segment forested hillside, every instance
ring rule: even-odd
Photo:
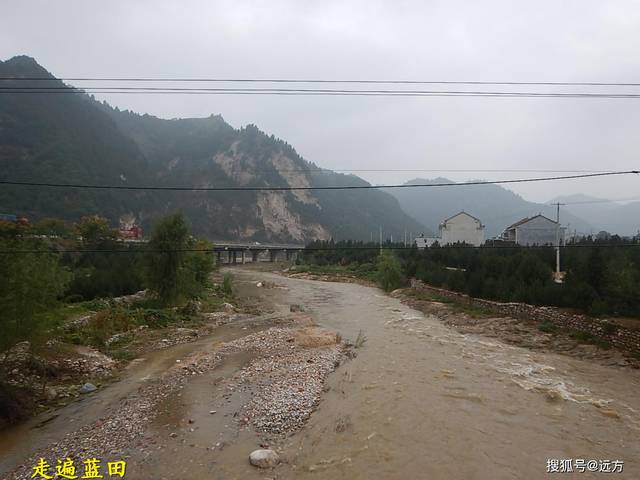
[[[84,94],[65,91],[56,93],[13,93],[0,96],[0,179],[7,180],[108,185],[192,186],[203,187],[276,187],[366,184],[361,178],[322,170],[301,158],[289,144],[266,134],[253,125],[237,129],[226,123],[220,115],[206,118],[166,120],[113,108]],[[11,187],[0,188],[0,211],[22,215],[36,219],[52,216],[73,220],[88,214],[102,214],[115,223],[124,216],[131,216],[144,226],[150,226],[158,216],[178,210],[184,212],[195,233],[213,239],[236,239],[301,242],[312,239],[345,238],[368,238],[382,226],[386,233],[400,238],[404,231],[418,231],[424,227],[403,212],[395,198],[382,191],[266,191],[212,192],[124,191]],[[55,79],[30,57],[15,57],[0,64],[0,75]],[[5,85],[24,87],[43,86],[39,81],[20,81]],[[61,81],[46,81],[46,87],[65,87]]]

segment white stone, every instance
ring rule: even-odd
[[[278,454],[274,451],[270,449],[259,449],[254,451],[250,454],[249,459],[250,463],[255,466],[261,468],[272,468],[276,466],[279,462],[279,458]]]

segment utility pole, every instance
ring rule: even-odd
[[[556,220],[557,224],[556,229],[556,281],[559,281],[560,277],[560,206],[564,204],[558,202],[556,203],[557,211]]]
[[[382,228],[380,225],[379,229],[380,229],[379,233],[380,235],[379,239],[380,238],[379,242],[380,248],[380,254],[382,254]]]
[[[407,245],[407,232],[405,228],[404,233],[404,246],[406,249]]]

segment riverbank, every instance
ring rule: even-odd
[[[77,432],[96,437],[86,441],[88,455],[103,455],[103,461],[126,460],[128,478],[318,479],[415,478],[536,478],[544,476],[547,458],[572,458],[577,450],[582,458],[623,459],[627,478],[635,478],[640,470],[633,460],[640,456],[636,440],[640,427],[640,372],[543,350],[533,350],[481,334],[462,333],[431,313],[424,313],[379,290],[353,283],[321,282],[236,267],[233,271],[237,298],[263,306],[266,314],[228,323],[215,330],[211,337],[161,350],[154,370],[144,366],[152,359],[133,363],[127,377],[64,408],[57,417],[29,434],[50,440],[20,460],[25,470],[39,452],[55,456],[76,445]],[[272,470],[262,471],[249,463],[249,453],[260,448],[276,451],[281,462]],[[14,436],[10,440],[30,447],[34,438]],[[344,350],[336,341],[359,346]],[[111,445],[109,437],[123,437]],[[73,407],[80,409],[74,417],[69,409]]]
[[[459,299],[453,292],[447,296],[441,295],[442,289],[429,290],[417,288],[407,288],[395,291],[392,295],[401,299],[404,303],[425,313],[434,316],[459,332],[465,334],[476,334],[499,339],[507,343],[536,351],[554,352],[599,362],[605,365],[640,369],[640,356],[627,349],[617,348],[605,339],[575,328],[562,327],[547,321],[541,321],[533,316],[511,316],[502,314],[484,306]],[[589,322],[586,318],[581,322]]]
[[[235,320],[250,310],[241,305],[231,305],[235,300],[231,292],[226,292],[220,287],[222,278],[218,273],[200,300],[191,300],[176,307],[167,307],[160,305],[143,291],[132,295],[75,304],[60,305],[49,315],[57,318],[55,325],[43,338],[37,338],[35,342],[22,342],[0,355],[0,407],[0,430],[35,415],[62,407],[91,391],[101,388],[116,380],[130,362],[150,352],[193,341],[210,334],[216,327]]]
[[[538,307],[522,304],[503,304],[525,311],[518,316],[505,314],[487,306],[497,302],[474,299],[457,292],[433,288],[423,284],[423,288],[417,287],[402,288],[394,291],[391,295],[402,300],[406,304],[427,314],[433,315],[460,333],[472,333],[500,339],[510,344],[536,350],[559,353],[600,362],[607,365],[640,369],[640,356],[636,342],[630,342],[635,348],[630,348],[627,341],[624,348],[611,339],[627,331],[636,335],[635,331],[640,327],[640,320],[631,321],[633,327],[627,327],[623,320],[611,319],[604,321],[576,314],[563,314],[571,319],[571,327],[563,326],[563,322],[540,321],[534,314],[527,314],[528,311],[547,310],[546,315],[550,316],[559,309]],[[357,268],[337,266],[295,266],[282,273],[286,277],[331,282],[354,283],[367,286],[376,286],[371,274],[363,276],[357,272]]]
[[[239,295],[235,298],[243,307],[223,306],[221,311],[198,313],[207,322],[197,328],[167,326],[159,337],[152,329],[141,329],[127,343],[137,358],[128,362],[95,391],[37,417],[0,438],[0,451],[3,457],[0,467],[11,470],[11,464],[18,468],[2,478],[24,478],[41,457],[54,466],[57,458],[117,457],[136,464],[127,478],[148,478],[154,454],[176,444],[181,445],[205,424],[216,431],[225,430],[220,423],[231,424],[237,431],[249,429],[262,439],[259,443],[277,448],[285,437],[303,426],[320,401],[325,379],[344,359],[344,346],[336,333],[317,327],[312,317],[300,311],[297,305],[276,308],[262,301],[253,302]],[[155,431],[157,418],[176,418],[180,409],[180,398],[195,385],[212,378],[223,391],[218,402],[181,420],[166,432],[164,423]],[[222,439],[218,444],[206,442],[205,450],[221,449]],[[277,287],[266,282],[259,287],[265,291]],[[255,314],[237,313],[245,306]],[[163,359],[156,369],[148,367],[158,363],[154,358]],[[204,413],[206,420],[193,421]],[[209,396],[212,390],[208,389],[203,394]]]

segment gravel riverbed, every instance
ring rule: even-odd
[[[199,352],[179,361],[157,378],[142,386],[134,393],[122,399],[113,412],[64,436],[27,460],[17,469],[3,477],[7,479],[30,478],[38,459],[45,458],[52,466],[51,471],[55,471],[56,460],[69,457],[76,460],[76,464],[89,457],[102,458],[106,461],[126,459],[132,449],[143,447],[147,440],[145,433],[150,422],[156,416],[158,405],[171,394],[184,387],[192,376],[207,374],[221,364],[225,356],[242,351],[253,353],[253,361],[234,375],[230,384],[241,384],[252,391],[251,400],[244,406],[241,418],[258,432],[285,433],[299,429],[309,417],[319,401],[327,374],[340,364],[342,348],[336,335],[315,327],[309,327],[310,319],[300,316],[293,321],[306,327],[275,327],[223,344],[213,352]]]

